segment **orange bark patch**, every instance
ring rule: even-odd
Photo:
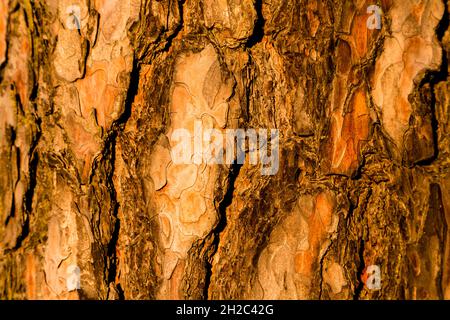
[[[28,254],[26,257],[26,266],[25,271],[26,287],[27,299],[31,299],[29,300],[35,299],[36,285],[36,268],[34,256],[32,254]]]
[[[5,60],[6,56],[6,37],[7,27],[8,5],[8,1],[0,1],[0,64],[2,64]]]
[[[379,32],[377,29],[371,30],[367,28],[367,21],[372,14],[367,13],[367,8],[374,3],[370,1],[366,1],[365,5],[361,5],[356,13],[352,24],[351,33],[348,35],[342,35],[342,39],[343,39],[349,43],[351,47],[351,56],[354,61],[357,61],[365,57],[370,50],[375,41],[377,36]],[[345,59],[347,57],[342,57]]]
[[[358,166],[358,159],[361,142],[367,140],[369,133],[370,117],[369,112],[365,98],[364,90],[359,89],[354,94],[350,103],[351,111],[342,116],[340,111],[335,112],[332,123],[331,136],[333,142],[332,155],[332,172],[343,174],[352,175]]]
[[[21,100],[22,104],[27,105],[28,103],[28,67],[31,45],[28,36],[28,31],[26,28],[26,23],[21,21],[20,28],[20,39],[18,40],[20,44],[20,48],[15,48],[9,55],[10,59],[12,59],[11,65],[17,65],[12,71],[12,80],[15,84]]]
[[[370,31],[366,25],[369,15],[364,15],[355,17],[352,33],[352,35],[354,42],[354,46],[355,50],[353,52],[355,58],[359,59],[365,56],[367,52],[368,46],[368,34]]]
[[[328,236],[332,221],[334,205],[334,201],[330,194],[326,192],[324,192],[317,195],[313,211],[308,217],[307,221],[309,229],[309,234],[308,238],[309,248],[306,250],[302,250],[297,253],[294,260],[295,262],[295,271],[298,273],[309,276],[313,275],[313,268],[319,257],[321,246]]]
[[[376,40],[379,34],[377,30],[369,30],[367,27],[367,21],[370,15],[366,12],[367,8],[371,3],[367,2],[359,6],[352,23],[351,31],[349,35],[342,35],[337,47],[338,53],[336,58],[337,74],[333,82],[332,105],[332,114],[330,134],[330,139],[327,146],[329,154],[328,160],[326,162],[326,167],[331,173],[342,174],[349,176],[353,175],[358,166],[358,157],[360,150],[360,145],[361,141],[367,140],[369,132],[370,118],[365,95],[366,88],[362,86],[361,79],[362,75],[357,66],[365,59],[372,50]],[[350,91],[351,84],[355,85],[360,87],[354,92]],[[350,99],[348,105],[345,103]]]
[[[78,168],[82,173],[82,177],[85,178],[89,175],[90,169],[90,164],[92,160],[94,155],[100,147],[97,141],[93,138],[93,134],[85,129],[83,125],[73,114],[69,114],[65,119],[67,134],[72,138],[73,148],[76,154],[78,162]]]
[[[109,73],[113,65],[105,65],[99,62],[94,69],[88,70],[85,79],[79,80],[77,83],[81,105],[82,115],[84,118],[88,118],[95,108],[98,125],[99,125],[106,129],[110,126],[113,120],[119,116],[118,114],[114,112],[115,101],[119,94],[119,89],[114,85],[109,84],[112,80],[107,78],[111,76]]]
[[[170,279],[170,296],[167,298],[173,300],[178,300],[182,298],[180,292],[180,286],[184,271],[185,267],[185,263],[183,259],[179,260],[177,266],[176,266],[171,278]]]

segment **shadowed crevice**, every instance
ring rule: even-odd
[[[430,157],[416,162],[415,164],[420,166],[431,165],[439,156],[438,130],[439,126],[436,115],[436,96],[435,87],[438,83],[447,81],[448,75],[448,59],[446,50],[442,45],[442,40],[446,31],[449,27],[449,23],[448,0],[444,1],[445,10],[443,16],[436,29],[436,35],[441,45],[442,53],[442,62],[439,70],[427,72],[425,76],[421,82],[419,87],[422,87],[428,83],[430,87],[430,96],[431,122],[434,154]]]
[[[235,187],[235,182],[239,174],[242,164],[234,163],[231,167],[228,176],[228,188],[222,200],[219,204],[218,209],[219,217],[219,221],[216,227],[212,232],[214,235],[214,239],[212,245],[213,250],[209,258],[206,263],[206,270],[205,279],[204,294],[203,296],[206,301],[209,296],[209,288],[211,280],[212,274],[212,262],[217,251],[219,246],[220,238],[220,234],[225,230],[227,223],[226,211],[228,207],[232,204],[233,199],[233,195]]]
[[[264,32],[265,20],[262,13],[262,0],[256,0],[255,3],[255,10],[257,14],[257,18],[256,18],[254,27],[252,35],[249,37],[245,45],[247,48],[251,48],[262,40],[264,36]]]
[[[140,76],[140,66],[137,60],[134,57],[132,71],[130,75],[130,81],[125,103],[125,107],[124,111],[118,119],[113,123],[111,131],[105,142],[104,158],[109,160],[111,170],[107,173],[106,185],[109,191],[109,195],[111,200],[111,218],[114,222],[114,227],[111,236],[111,238],[107,246],[107,254],[105,258],[105,267],[107,268],[106,279],[108,286],[108,292],[107,299],[109,296],[109,284],[113,283],[120,300],[124,300],[124,292],[120,284],[120,283],[115,284],[118,266],[117,259],[117,251],[116,249],[119,237],[120,229],[120,220],[118,217],[118,212],[120,205],[119,201],[117,199],[117,194],[115,189],[113,180],[115,168],[116,146],[116,141],[118,133],[123,130],[126,123],[131,115],[131,108],[138,91]]]

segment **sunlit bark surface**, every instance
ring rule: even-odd
[[[0,299],[450,299],[450,85],[448,74],[450,4],[437,0],[81,0],[0,0]],[[244,163],[175,163],[173,151],[177,142],[172,134],[182,128],[195,135],[196,124],[224,134],[230,129],[279,129],[279,168],[275,175],[263,175],[260,164]],[[369,266],[380,269],[381,288],[374,288],[367,284]],[[380,29],[370,27],[375,13],[367,10],[371,4],[380,7]],[[79,286],[69,278],[80,272]]]

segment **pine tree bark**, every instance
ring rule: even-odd
[[[0,298],[12,299],[450,299],[450,87],[448,65],[450,42],[448,1],[436,0],[327,1],[309,0],[0,0]],[[274,175],[262,175],[260,166],[250,164],[174,164],[171,153],[173,131],[182,127],[193,133],[196,120],[223,133],[228,128],[279,129],[279,171]],[[368,266],[380,266],[382,288],[372,291],[366,284]],[[371,4],[381,7],[381,29],[368,28]],[[80,288],[68,288],[67,280],[74,265],[80,272]]]

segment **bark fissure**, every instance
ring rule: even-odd
[[[123,128],[131,114],[132,105],[138,92],[140,68],[138,61],[134,57],[133,62],[133,68],[130,74],[129,86],[125,102],[125,107],[124,111],[116,122],[114,122],[110,133],[106,143],[105,152],[109,153],[111,157],[110,160],[112,165],[112,169],[107,177],[107,185],[109,189],[112,206],[113,211],[111,215],[115,221],[110,240],[107,246],[107,257],[108,261],[105,261],[105,266],[109,266],[106,280],[107,280],[108,289],[107,298],[108,299],[110,293],[109,284],[113,283],[118,295],[119,299],[123,300],[125,294],[119,282],[116,281],[118,264],[117,257],[117,244],[119,239],[120,225],[120,221],[118,214],[120,203],[118,202],[113,180],[116,154],[115,152],[117,136]]]
[[[214,238],[211,245],[213,249],[209,257],[206,261],[206,270],[204,290],[204,299],[209,299],[209,291],[213,269],[213,261],[219,247],[220,241],[220,235],[225,229],[227,225],[227,208],[232,204],[233,200],[233,195],[235,187],[235,182],[239,175],[242,165],[235,163],[231,166],[228,177],[228,187],[222,199],[219,203],[217,210],[219,216],[219,220],[216,227],[212,232]]]
[[[263,16],[262,10],[263,0],[255,0],[254,5],[255,10],[257,15],[252,35],[249,37],[245,45],[247,48],[251,48],[255,46],[256,44],[261,42],[264,36],[264,32],[265,20]]]
[[[447,52],[445,48],[441,46],[442,53],[441,57],[442,61],[438,71],[428,71],[419,85],[419,90],[429,85],[430,97],[428,101],[431,110],[430,114],[431,116],[431,123],[433,138],[433,146],[434,152],[428,159],[424,159],[416,162],[416,165],[422,166],[431,165],[439,156],[438,130],[439,124],[436,115],[436,93],[435,86],[438,84],[446,81],[449,75],[449,71]],[[448,0],[444,0],[445,8],[443,16],[436,29],[436,35],[439,41],[442,41],[445,33],[449,27],[449,19]]]
[[[366,267],[364,258],[365,242],[364,240],[361,240],[359,244],[358,255],[358,266],[356,276],[357,274],[357,285],[354,291],[353,298],[353,300],[359,300],[365,284],[362,278]]]
[[[180,17],[180,20],[178,24],[174,30],[167,38],[163,49],[161,50],[167,52],[170,48],[172,45],[173,40],[174,40],[183,29],[184,25],[184,15],[183,17],[184,11],[184,5],[186,1],[187,0],[176,0],[178,4],[178,8]],[[170,7],[170,0],[169,2],[169,9]],[[169,14],[168,12],[168,16],[167,20],[169,18]]]
[[[375,4],[369,1],[259,0],[226,1],[202,0],[14,1],[0,1],[0,187],[0,297],[22,299],[266,299],[421,299],[450,298],[450,214],[450,167],[449,0],[394,0]],[[260,133],[259,129],[278,131],[278,159],[270,149],[265,157],[258,142],[257,157],[250,162],[250,143],[245,142],[246,163],[208,163],[208,151],[227,151],[228,145],[215,144],[229,129]],[[367,286],[367,269],[381,271],[381,289]],[[276,161],[276,173],[265,177],[262,161]],[[81,284],[68,282],[78,271]],[[211,129],[215,136],[205,137],[206,129]]]

